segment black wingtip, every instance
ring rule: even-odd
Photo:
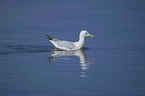
[[[47,38],[49,40],[53,40],[53,38],[46,34],[44,35],[48,36],[44,38]]]

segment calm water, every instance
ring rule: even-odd
[[[144,96],[145,94],[145,11],[145,2],[142,0],[122,0],[73,0],[45,0],[41,1],[37,0],[1,0],[0,3],[0,96]],[[86,29],[91,34],[95,35],[95,38],[87,38],[86,43],[86,49],[84,49],[73,51],[55,51],[51,43],[43,37],[45,33],[48,34],[55,38],[73,41],[77,41],[79,33],[82,29]]]

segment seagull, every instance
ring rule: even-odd
[[[94,35],[90,35],[87,30],[82,30],[80,33],[79,37],[79,41],[75,42],[68,41],[60,40],[53,38],[46,34],[44,35],[48,36],[44,38],[47,38],[49,41],[50,39],[50,41],[55,47],[57,49],[69,51],[73,50],[77,50],[85,47],[85,37],[89,37],[87,36],[92,37],[94,37]]]

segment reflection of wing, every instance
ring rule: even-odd
[[[80,59],[80,63],[84,63],[83,62],[85,63],[86,58],[85,49],[84,48],[82,49],[69,51],[54,51],[54,53],[50,56],[54,58],[64,56],[78,56]]]

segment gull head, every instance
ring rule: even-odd
[[[94,35],[90,35],[87,30],[82,30],[80,34],[81,38],[82,36],[85,37],[89,37],[87,36],[92,37],[96,37]]]

